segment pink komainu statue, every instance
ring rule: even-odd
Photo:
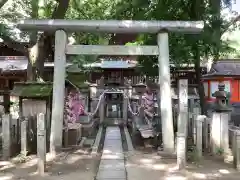
[[[75,123],[78,119],[80,115],[85,115],[85,112],[84,105],[80,97],[81,97],[81,94],[78,92],[73,90],[71,91],[70,91],[66,97],[65,102],[65,120],[66,124],[71,123]]]

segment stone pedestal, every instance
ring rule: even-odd
[[[218,154],[218,155],[222,153],[225,155],[229,152],[229,139],[228,124],[230,120],[230,115],[229,111],[219,111],[217,112],[213,112],[212,120],[211,125],[211,138],[212,150],[213,154]]]

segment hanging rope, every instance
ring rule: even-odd
[[[128,95],[123,91],[122,92],[124,96],[124,98],[126,98],[128,102],[127,105],[128,103],[128,108],[130,112],[133,116],[135,116],[139,115],[139,112],[137,112],[135,113],[132,108],[131,105],[131,103]]]
[[[139,112],[134,113],[132,107],[131,108],[129,97],[124,93],[125,98],[127,98],[128,102],[128,108],[131,114],[135,116],[138,116],[139,118],[140,114],[140,110],[137,111]],[[144,121],[150,126],[152,126],[153,119],[156,114],[157,116],[156,112],[155,114],[154,112],[152,117],[148,117],[145,112],[144,114]],[[134,103],[138,104],[135,102],[134,102]]]
[[[99,97],[98,103],[97,106],[95,110],[91,115],[92,116],[94,116],[97,112],[100,106],[102,99],[103,98],[105,93],[107,90],[105,90]]]
[[[129,97],[127,97],[128,103],[128,108],[131,114],[135,116],[136,116],[140,113],[138,112],[133,112],[133,110],[130,103]],[[135,104],[137,104],[136,102]]]

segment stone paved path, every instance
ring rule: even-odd
[[[106,132],[104,144],[103,151],[97,175],[96,180],[126,180],[126,172],[124,158],[122,143],[120,130],[119,127],[107,127]]]

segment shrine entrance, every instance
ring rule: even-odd
[[[161,101],[160,106],[160,110],[162,122],[163,146],[165,151],[174,152],[174,136],[173,129],[168,127],[173,127],[172,112],[171,84],[170,79],[169,54],[169,41],[168,32],[199,33],[203,28],[205,24],[201,21],[133,21],[127,20],[119,21],[113,20],[109,21],[93,20],[24,20],[18,24],[18,28],[22,30],[47,31],[55,31],[55,41],[54,72],[53,93],[52,116],[52,128],[54,128],[54,134],[52,134],[52,142],[51,147],[55,149],[62,146],[63,113],[64,109],[64,96],[65,82],[66,60],[66,55],[132,55],[136,56],[143,55],[149,55],[158,56],[159,68],[160,99]],[[157,46],[123,46],[115,45],[111,46],[93,45],[67,45],[67,36],[66,32],[79,32],[84,32],[124,33],[130,34],[131,33],[146,33],[157,34]]]

